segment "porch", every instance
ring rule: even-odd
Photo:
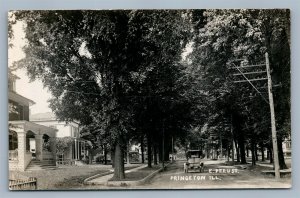
[[[33,158],[34,159],[41,161],[51,160],[55,161],[56,157],[56,143],[55,139],[57,130],[52,128],[37,124],[27,121],[10,121],[9,124],[9,170],[13,170],[24,171]]]

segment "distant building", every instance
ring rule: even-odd
[[[291,157],[291,138],[289,135],[289,137],[284,139],[282,146],[283,148],[283,152],[286,157]]]
[[[29,117],[30,111],[29,107],[35,104],[33,101],[21,95],[16,92],[16,80],[20,78],[15,75],[9,70],[8,77],[8,95],[9,117],[9,170],[25,171],[27,167],[33,159],[42,162],[46,161],[55,163],[56,147],[55,143],[56,131],[58,130],[48,127],[32,122],[30,122]]]
[[[68,149],[65,150],[62,154],[58,154],[57,157],[57,163],[60,164],[69,164],[74,162],[75,164],[75,161],[86,160],[88,155],[89,155],[87,147],[89,146],[88,142],[80,137],[80,127],[78,123],[73,121],[74,122],[68,122],[58,121],[55,115],[51,112],[46,112],[48,113],[42,113],[34,114],[30,116],[30,120],[35,123],[56,129],[58,130],[57,135],[58,138],[61,138],[70,137],[74,139]]]

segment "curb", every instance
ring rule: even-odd
[[[115,172],[112,170],[102,173],[94,175],[85,179],[83,183],[83,184],[88,185],[97,185],[97,183],[91,182],[90,181],[96,178],[101,177],[112,174]],[[108,181],[102,183],[105,185],[109,184],[108,183]],[[141,165],[140,167],[136,167],[139,168],[143,168]],[[127,170],[125,171],[130,171],[131,169]]]
[[[144,178],[140,180],[134,181],[107,181],[107,186],[124,186],[122,187],[129,186],[134,186],[141,185],[145,183],[155,176],[157,174],[167,167],[170,163],[169,163],[167,164],[166,164],[164,168],[161,168],[155,171],[148,175]]]
[[[85,179],[83,183],[83,184],[88,185],[99,185],[116,186],[121,186],[125,187],[128,186],[132,186],[141,185],[145,183],[155,176],[157,174],[163,170],[163,168],[159,168],[159,169],[151,173],[144,178],[140,180],[132,181],[107,181],[102,183],[104,184],[98,184],[90,181],[98,177],[100,177],[112,174],[115,172],[111,170],[111,171],[106,172],[91,176],[91,177]],[[167,163],[164,168],[165,168],[171,163]]]
[[[107,172],[106,172],[94,175],[94,176],[89,177],[84,180],[83,184],[88,185],[93,185],[93,183],[90,183],[88,182],[98,177],[100,177],[108,175],[114,173],[114,171],[109,171]]]

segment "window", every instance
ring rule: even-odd
[[[70,126],[71,132],[71,137],[78,137],[78,129],[76,127],[72,126]]]
[[[15,92],[16,91],[15,84],[15,80],[9,79],[8,86],[8,90],[11,91]]]
[[[18,142],[17,133],[13,131],[10,131],[9,134],[9,150],[14,150],[18,148]]]
[[[58,161],[64,161],[64,154],[58,154]]]
[[[19,106],[16,102],[10,101],[9,102],[9,119],[10,121],[15,120],[19,120],[21,119],[20,110],[20,104]]]
[[[70,128],[71,129],[71,133],[70,136],[73,137],[74,137],[74,133],[72,125]]]

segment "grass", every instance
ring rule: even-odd
[[[88,173],[87,173],[80,175],[73,176],[68,178],[64,178],[64,180],[59,182],[55,184],[54,185],[53,189],[67,189],[77,187],[82,187],[84,185],[83,183],[85,179],[94,175],[102,173],[108,172],[108,170],[104,170],[102,171],[95,171]]]
[[[55,188],[60,189],[65,189],[77,187],[82,187],[84,185],[83,183],[85,179],[94,175],[103,173],[108,172],[108,170],[104,170],[100,171],[98,170],[93,172],[84,174],[83,175],[79,175],[64,179],[64,181],[59,183],[55,184]],[[129,167],[125,167],[125,170],[129,170],[137,167],[139,166],[131,166]]]
[[[20,176],[33,177],[37,177],[37,190],[66,190],[72,188],[81,187],[84,185],[83,182],[85,179],[94,175],[103,173],[107,172],[112,169],[110,165],[86,165],[82,166],[73,166],[55,169],[56,170],[44,170],[28,172],[16,172],[12,173]],[[139,165],[133,165],[124,168],[127,170],[136,167]]]

